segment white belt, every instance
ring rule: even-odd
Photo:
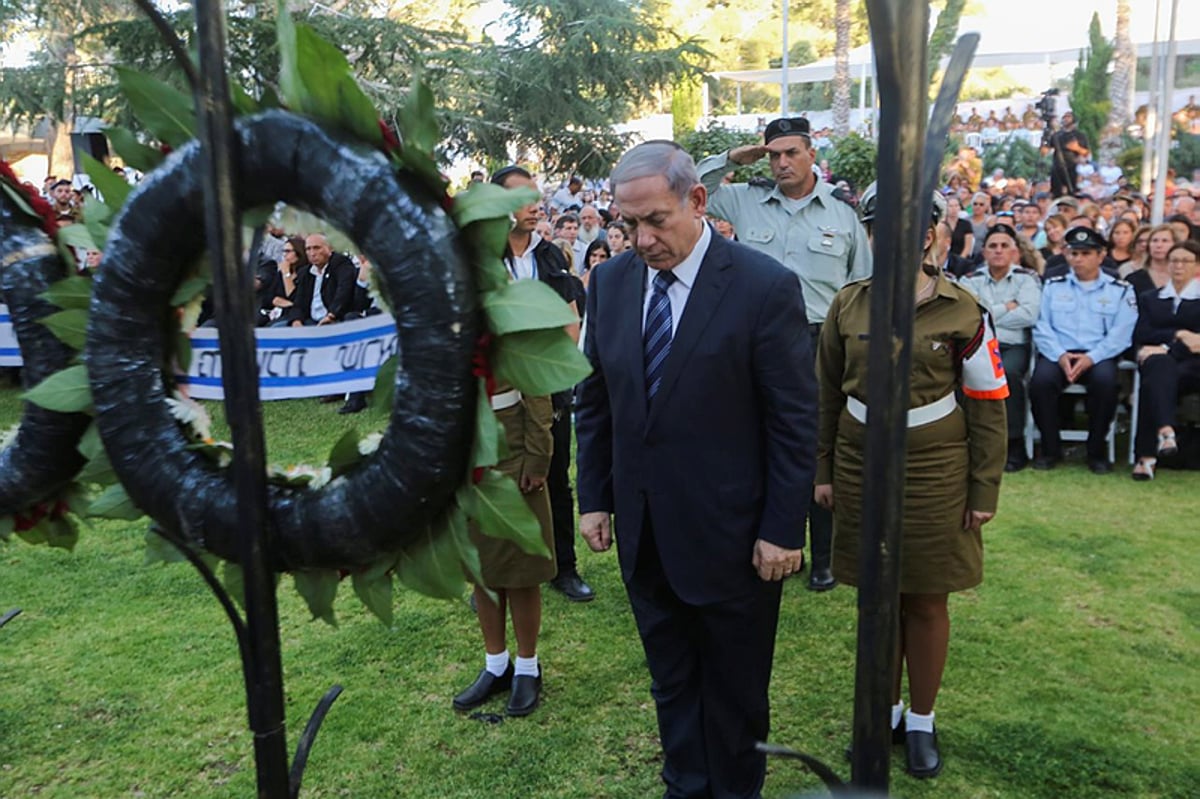
[[[955,394],[950,393],[935,402],[908,410],[907,415],[907,427],[912,428],[928,424],[939,420],[949,415],[955,409],[957,402]],[[847,396],[847,409],[851,416],[862,424],[867,424],[867,406],[853,396]]]
[[[501,410],[509,408],[516,405],[521,401],[522,395],[518,390],[514,389],[508,391],[496,394],[491,397],[491,406],[493,410]]]

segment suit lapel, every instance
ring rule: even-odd
[[[730,248],[723,238],[714,232],[675,332],[665,364],[662,383],[654,400],[647,423],[648,427],[653,424],[666,404],[691,354],[719,305],[724,295],[733,274]]]

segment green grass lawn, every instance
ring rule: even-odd
[[[891,792],[909,797],[1186,797],[1200,791],[1200,586],[1200,475],[1164,470],[1152,484],[1133,483],[1123,468],[1110,477],[1091,476],[1077,461],[1048,474],[1028,471],[1006,478],[999,515],[985,530],[987,565],[984,585],[953,597],[950,659],[937,711],[946,769],[940,778],[924,783],[907,778],[897,755]],[[454,713],[449,701],[482,667],[481,639],[466,602],[438,602],[400,589],[394,629],[385,629],[343,585],[337,604],[338,629],[312,620],[290,585],[279,591],[290,747],[319,698],[335,682],[346,688],[321,729],[306,772],[304,797],[637,798],[661,796],[655,722],[643,659],[613,553],[594,555],[580,545],[581,570],[597,591],[597,601],[580,607],[548,593],[540,653],[545,671],[544,704],[532,717],[491,725]],[[16,543],[0,549],[0,613],[17,606],[25,612],[0,631],[0,797],[250,797],[256,790],[240,666],[232,633],[214,598],[188,565],[143,565],[143,523],[107,522],[84,531],[74,554]],[[848,588],[812,595],[797,579],[785,587],[772,692],[772,740],[812,753],[848,777],[842,751],[850,736],[854,664],[855,595]],[[273,462],[318,461],[346,427],[379,427],[384,418],[373,411],[349,419],[314,401],[269,403],[264,410]],[[771,763],[766,796],[781,797],[820,789],[816,779],[791,761]],[[0,429],[20,413],[15,389],[0,389]],[[503,699],[484,709],[503,713]]]

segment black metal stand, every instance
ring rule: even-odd
[[[877,165],[877,207],[868,364],[868,405],[871,409],[865,450],[864,483],[872,488],[863,501],[863,546],[860,553],[858,607],[859,613],[852,768],[852,785],[886,792],[889,786],[890,746],[890,713],[899,647],[899,570],[912,343],[915,279],[922,259],[923,239],[930,216],[931,199],[949,120],[975,42],[961,42],[945,78],[928,138],[926,134],[928,7],[892,0],[867,0],[881,99],[879,147]]]
[[[264,799],[284,799],[289,796],[288,763],[275,583],[268,565],[269,535],[266,526],[267,491],[264,441],[258,391],[254,331],[253,287],[249,271],[240,268],[241,234],[237,201],[232,107],[225,67],[225,20],[221,0],[196,0],[199,70],[196,103],[205,171],[206,238],[215,257],[213,273],[214,297],[220,340],[226,413],[234,446],[233,467],[240,529],[248,660],[245,665],[250,726],[254,735],[258,796]]]
[[[2,616],[0,616],[0,627],[2,627],[12,620],[23,611],[19,608],[7,612]]]

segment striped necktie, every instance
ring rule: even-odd
[[[653,399],[661,384],[665,361],[669,353],[672,336],[672,323],[671,304],[667,293],[669,286],[677,280],[672,271],[658,270],[654,277],[649,310],[644,331],[644,359],[646,394],[648,403]]]

